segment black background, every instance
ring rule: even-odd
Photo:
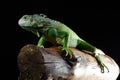
[[[62,2],[58,1],[51,3],[53,2],[47,1],[41,1],[37,2],[37,0],[35,1],[30,1],[28,0],[28,2],[22,1],[18,1],[16,5],[15,7],[14,5],[15,10],[14,11],[14,15],[12,16],[11,14],[11,17],[14,17],[12,20],[13,24],[12,27],[15,27],[15,54],[13,54],[11,55],[15,58],[15,62],[17,63],[17,57],[20,48],[27,44],[37,44],[38,39],[37,36],[36,36],[30,32],[28,32],[24,30],[19,27],[18,22],[19,18],[25,14],[38,14],[43,13],[47,15],[48,17],[59,21],[62,22],[67,25],[77,33],[80,37],[98,48],[102,49],[105,53],[114,59],[118,64],[120,67],[120,55],[119,57],[120,52],[119,48],[120,44],[120,28],[119,30],[120,24],[120,11],[119,13],[120,8],[80,8],[78,4],[70,4],[66,2]],[[16,74],[17,78],[19,74],[19,71],[16,63],[16,66],[15,71],[17,72],[17,76]]]

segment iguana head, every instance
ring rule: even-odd
[[[48,17],[47,19],[46,16],[42,14],[38,15],[39,14],[35,14],[33,15],[26,15],[22,16],[18,22],[18,23],[20,26],[22,28],[28,31],[30,31],[37,35],[39,38],[39,32],[43,32],[48,29],[51,24],[50,20],[51,21]]]

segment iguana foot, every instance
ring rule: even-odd
[[[44,46],[42,45],[36,45],[39,47],[44,48]]]
[[[99,65],[100,65],[101,71],[103,74],[105,71],[105,67],[109,73],[109,70],[107,66],[105,65],[100,57],[100,54],[95,54],[95,57]]]
[[[70,56],[70,59],[74,58],[73,57],[73,53],[70,49],[65,47],[66,48],[62,47],[62,51],[65,51],[66,55],[64,56]]]
[[[65,56],[71,55],[70,56],[71,59],[72,57],[73,52],[68,48],[62,48],[62,50],[66,52],[66,55]]]

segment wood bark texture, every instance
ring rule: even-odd
[[[100,67],[97,62],[95,58],[89,54],[87,53],[74,48],[70,48],[73,52],[74,53],[74,57],[71,59],[70,60],[69,56],[65,56],[65,53],[61,51],[61,49],[57,47],[45,48],[41,48],[31,44],[28,44],[21,48],[21,49],[19,53],[17,58],[18,60],[18,65],[20,73],[18,80],[116,80],[118,76],[120,71],[118,66],[116,62],[109,56],[105,55],[101,55],[101,57],[106,65],[109,69],[109,73],[105,68],[105,72],[103,73],[101,73],[101,71]]]

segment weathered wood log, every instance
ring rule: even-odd
[[[106,55],[101,55],[101,57],[106,65],[109,69],[109,71],[108,73],[106,69],[105,72],[106,73],[101,73],[101,71],[100,67],[97,62],[95,58],[92,56],[84,52],[78,50],[74,48],[71,48],[76,58],[77,59],[69,59],[67,55],[67,58],[62,51],[58,48],[57,47],[45,48],[41,48],[34,45],[27,45],[22,48],[21,49],[18,55],[18,65],[20,73],[19,78],[19,80],[116,80],[119,74],[119,68],[116,62],[110,57]]]

